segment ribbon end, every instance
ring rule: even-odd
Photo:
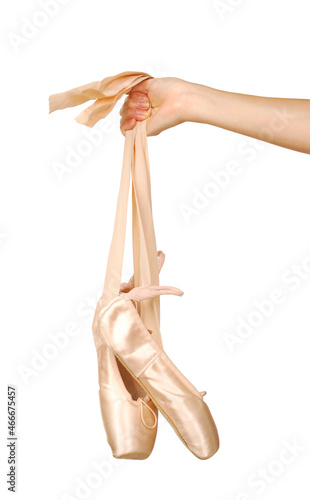
[[[50,95],[48,100],[49,110],[49,114],[50,114],[59,108],[57,104],[57,94],[53,94],[51,95]]]

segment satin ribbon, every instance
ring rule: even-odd
[[[49,113],[70,107],[73,107],[95,99],[95,102],[80,113],[75,119],[78,123],[83,124],[89,127],[93,127],[99,120],[105,118],[113,109],[120,98],[125,94],[130,92],[133,87],[144,80],[152,77],[148,73],[130,72],[124,72],[114,76],[105,78],[101,81],[97,81],[81,86],[77,87],[65,92],[50,95],[49,100]]]
[[[132,176],[132,211],[134,282],[136,287],[148,284],[159,285],[159,275],[157,259],[157,252],[152,212],[150,174],[147,143],[146,124],[147,119],[136,123],[134,129],[125,132],[125,139],[123,165],[113,234],[106,271],[104,288],[101,301],[103,307],[119,294],[121,285],[121,277],[124,252],[128,199],[130,180]],[[91,100],[96,101],[81,112],[74,120],[91,128],[101,119],[105,118],[113,109],[118,101],[124,94],[128,94],[135,85],[153,76],[140,72],[124,72],[102,80],[77,87],[65,92],[54,94],[49,97],[49,112],[79,105]],[[162,342],[160,330],[160,307],[159,296],[155,296],[149,300],[137,304],[137,310],[146,327],[152,331],[158,342],[162,347]]]

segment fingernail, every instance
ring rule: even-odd
[[[137,115],[143,117],[147,117],[148,115],[148,111],[140,110],[138,109],[136,112]]]
[[[143,108],[147,109],[149,106],[149,102],[147,101],[142,100],[144,101],[140,101],[138,102],[138,106],[139,108]]]
[[[139,100],[148,101],[150,100],[148,99],[147,95],[143,94],[145,95],[141,95],[139,98]]]

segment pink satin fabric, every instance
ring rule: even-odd
[[[151,281],[155,284],[159,283],[158,275],[164,259],[161,251],[158,260],[152,214],[149,167],[146,134],[140,127],[126,133],[123,164],[114,230],[107,265],[104,289],[96,308],[92,328],[97,353],[98,367],[99,397],[102,418],[108,441],[115,458],[144,459],[149,456],[154,446],[157,430],[157,409],[143,389],[119,363],[110,349],[102,343],[98,325],[98,312],[107,304],[125,287],[132,289],[131,284],[123,284],[121,280],[130,176],[132,177],[133,251],[134,277],[131,281],[138,285],[142,285]],[[101,81],[90,83],[49,97],[49,108],[50,112],[78,105],[94,98],[95,102],[76,117],[78,123],[91,127],[110,113],[119,99],[135,85],[152,76],[139,72],[124,72],[112,77],[105,78]],[[159,321],[159,297],[155,298],[140,305],[140,313],[161,344]]]
[[[150,176],[146,129],[146,120],[137,123],[134,129],[126,132],[122,172],[114,228],[107,266],[103,293],[97,305],[92,327],[98,362],[99,394],[102,418],[112,452],[115,457],[142,459],[147,458],[153,449],[157,430],[157,408],[161,411],[182,441],[194,455],[201,459],[210,458],[220,446],[216,427],[208,407],[203,400],[203,396],[174,365],[163,350],[160,328],[160,304],[158,291],[164,287],[159,287],[159,270],[152,210]],[[118,99],[131,90],[133,86],[152,76],[145,73],[125,72],[118,75],[85,85],[66,92],[49,96],[50,112],[81,104],[91,99],[95,99],[94,103],[79,114],[75,120],[91,128],[112,110]],[[132,214],[134,278],[128,285],[121,283],[130,182],[132,189]],[[172,293],[183,295],[181,291],[173,287],[165,287]],[[128,290],[128,296],[122,296],[121,288]]]
[[[155,339],[145,327],[132,301],[126,301],[121,297],[117,297],[99,313],[98,318],[100,331],[104,343],[109,346],[124,365],[147,392],[183,442],[195,456],[201,459],[210,458],[219,449],[219,441],[217,429],[209,409],[204,401],[202,395],[177,368],[158,344]]]

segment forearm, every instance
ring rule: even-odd
[[[187,83],[185,92],[184,121],[189,121],[209,124],[287,148],[310,154],[310,100],[300,99],[268,98],[222,91],[194,83]]]

